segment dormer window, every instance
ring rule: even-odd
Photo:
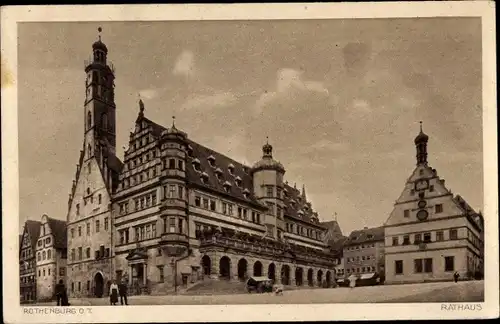
[[[367,239],[373,239],[373,235],[372,234],[368,234],[367,237]]]
[[[230,192],[230,190],[232,186],[230,182],[226,181],[225,181],[223,185],[224,189],[226,192]]]
[[[205,172],[204,171],[201,175],[201,179],[202,183],[206,183],[208,181],[209,177],[207,173]]]
[[[222,179],[222,175],[223,173],[221,169],[219,168],[218,167],[215,171],[215,174],[218,180],[221,180]]]
[[[238,187],[241,187],[242,181],[242,180],[238,175],[235,179],[235,182]]]
[[[228,170],[231,175],[235,174],[234,173],[234,168],[235,168],[233,164],[229,164],[228,166]]]
[[[298,213],[299,217],[301,217],[301,219],[304,215],[304,214],[303,210],[299,210]]]
[[[199,172],[200,170],[200,163],[199,159],[195,158],[194,160],[193,158],[192,164],[194,169]]]
[[[243,167],[242,169],[245,174],[248,174],[248,168],[247,167]]]
[[[246,188],[243,190],[243,194],[246,199],[248,199],[250,195],[250,191]]]
[[[209,164],[211,167],[215,167],[215,157],[212,155],[210,155],[207,159],[209,163]]]
[[[188,156],[192,157],[193,151],[193,149],[191,145],[188,145],[187,150]]]
[[[293,207],[295,207],[296,202],[293,198],[290,202]]]

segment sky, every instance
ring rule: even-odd
[[[335,214],[345,236],[356,229],[383,225],[416,164],[413,140],[418,133],[420,120],[429,138],[429,162],[453,193],[460,194],[476,209],[483,209],[481,26],[479,18],[427,18],[423,19],[359,19],[252,21],[105,22],[79,23],[18,23],[18,98],[20,177],[20,226],[28,219],[39,220],[44,212],[54,218],[66,219],[68,197],[83,141],[85,79],[84,62],[91,54],[91,46],[98,36],[97,27],[103,27],[102,39],[109,49],[108,58],[116,67],[117,155],[121,158],[138,113],[138,98],[143,98],[146,118],[168,127],[175,115],[176,127],[186,132],[191,139],[249,165],[259,160],[267,135],[274,148],[274,155],[286,168],[285,180],[299,188],[305,185],[308,198],[323,221],[332,220]]]

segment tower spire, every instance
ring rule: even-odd
[[[143,117],[144,115],[144,108],[145,110],[144,104],[141,97],[140,98],[140,93],[139,96],[139,109],[140,109],[139,113],[139,117]]]
[[[306,200],[306,195],[305,184],[303,184],[302,189],[302,197],[305,202]]]
[[[414,142],[416,146],[416,153],[417,165],[427,165],[427,145],[429,137],[423,132],[422,123],[422,121],[420,121],[420,130],[419,134],[415,138]]]

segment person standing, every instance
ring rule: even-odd
[[[57,306],[69,306],[68,297],[67,295],[65,286],[62,279],[60,279],[58,284],[56,285],[55,290],[56,290]]]
[[[115,280],[113,280],[112,284],[111,284],[109,293],[110,295],[110,304],[115,306],[118,301],[118,297],[119,291],[118,285],[117,285]]]
[[[453,276],[454,278],[454,282],[457,283],[459,278],[459,276],[458,272],[455,272]]]
[[[127,295],[128,293],[128,288],[126,283],[123,279],[118,286],[119,290],[120,300],[121,305],[128,305]]]

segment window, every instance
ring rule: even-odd
[[[178,163],[178,168],[179,170],[183,170],[184,169],[183,162],[184,161],[179,160]]]
[[[52,259],[51,252],[51,250],[48,250],[47,253],[47,259],[50,260]]]
[[[76,215],[79,215],[80,213],[80,204],[78,204],[80,203],[76,204]]]
[[[65,277],[65,267],[60,267],[59,270],[59,276],[63,277],[64,275]]]
[[[164,266],[157,266],[159,274],[159,282],[163,283],[164,281]]]
[[[109,222],[109,218],[107,217],[105,217],[104,222],[104,230],[107,231],[108,231],[109,224],[108,224]]]
[[[178,221],[178,233],[182,234],[183,232],[183,219],[179,218]]]
[[[431,241],[431,234],[430,232],[426,232],[425,234],[424,232],[423,239],[424,243],[430,243]]]
[[[396,260],[395,263],[395,274],[403,274],[403,261],[401,260]]]
[[[449,238],[450,240],[454,240],[458,239],[458,234],[457,229],[450,229],[449,234]]]
[[[195,196],[195,206],[200,207],[201,205],[201,197],[199,196]]]
[[[101,204],[102,202],[102,196],[100,193],[98,196],[98,203]]]
[[[398,237],[393,237],[392,240],[392,244],[393,246],[397,246],[398,244]]]
[[[82,229],[80,225],[78,228],[78,236],[81,237],[82,235]]]
[[[406,218],[410,217],[410,210],[406,209],[408,210],[404,210],[404,217]]]
[[[168,168],[171,169],[175,169],[175,159],[169,159],[168,162]]]
[[[450,271],[454,271],[454,256],[448,256],[446,257],[445,258],[445,271],[449,272]]]
[[[48,276],[52,275],[51,274],[51,270],[52,269],[48,268]]]
[[[183,188],[184,190],[183,186],[179,185],[178,188],[178,198],[183,198],[184,194],[183,193]]]
[[[419,175],[423,175],[424,174],[424,170],[422,169],[419,170]]]
[[[208,209],[209,207],[209,200],[207,198],[203,198],[203,208]]]
[[[273,197],[273,186],[266,186],[266,196],[269,197]]]
[[[414,272],[417,273],[422,273],[423,271],[423,260],[421,259],[415,259],[414,262]]]
[[[227,214],[227,203],[223,202],[222,203],[222,212],[223,214]]]
[[[71,291],[74,292],[74,282],[72,282],[71,285]]]
[[[247,220],[247,209],[243,209],[243,219]]]
[[[210,210],[215,211],[216,209],[216,201],[212,200],[210,200]]]
[[[240,207],[238,207],[238,217],[241,218],[242,216],[242,208]]]
[[[433,271],[433,265],[432,258],[428,258],[424,259],[424,272],[427,273],[432,273]]]
[[[419,234],[415,234],[414,243],[417,244],[419,244],[422,240],[420,232]]]
[[[169,220],[169,233],[175,233],[175,219],[174,217],[170,217]]]
[[[71,259],[72,261],[76,260],[75,253],[75,249],[72,249],[71,252]]]
[[[444,239],[444,235],[443,231],[437,231],[436,234],[436,241],[443,241]]]
[[[100,222],[101,221],[97,220],[95,222],[95,227],[96,227],[95,231],[97,234],[100,230]]]
[[[78,282],[78,291],[81,291],[81,282]]]
[[[281,206],[277,206],[277,216],[280,220],[282,217],[282,208]]]
[[[87,288],[86,286],[87,291],[90,291],[90,282],[88,279],[87,284]]]
[[[72,239],[73,237],[74,239],[74,228],[71,228],[70,231]],[[39,242],[39,245],[42,245],[40,243],[42,242]]]
[[[45,260],[46,260],[46,251],[43,251],[42,254],[42,259]]]
[[[86,226],[86,234],[89,235],[90,235],[90,223],[87,223]]]
[[[443,212],[443,206],[442,204],[438,204],[436,205],[435,206],[435,213],[439,213]]]
[[[430,185],[429,190],[430,192],[434,192],[434,185]]]
[[[276,188],[277,194],[276,192],[277,198],[281,198],[282,189],[279,187]]]
[[[44,278],[46,275],[46,273],[45,268],[42,269],[43,273]]]
[[[90,258],[90,248],[86,248],[86,258]]]
[[[403,245],[407,245],[410,244],[410,239],[409,235],[404,235],[403,240]]]
[[[78,260],[82,260],[83,253],[82,252],[82,247],[79,247],[78,250]]]
[[[38,273],[38,277],[42,276],[41,275],[41,271],[39,268]]]
[[[232,216],[233,214],[233,206],[232,204],[228,204],[228,215]]]
[[[41,261],[41,254],[39,251],[37,254],[37,261]]]

